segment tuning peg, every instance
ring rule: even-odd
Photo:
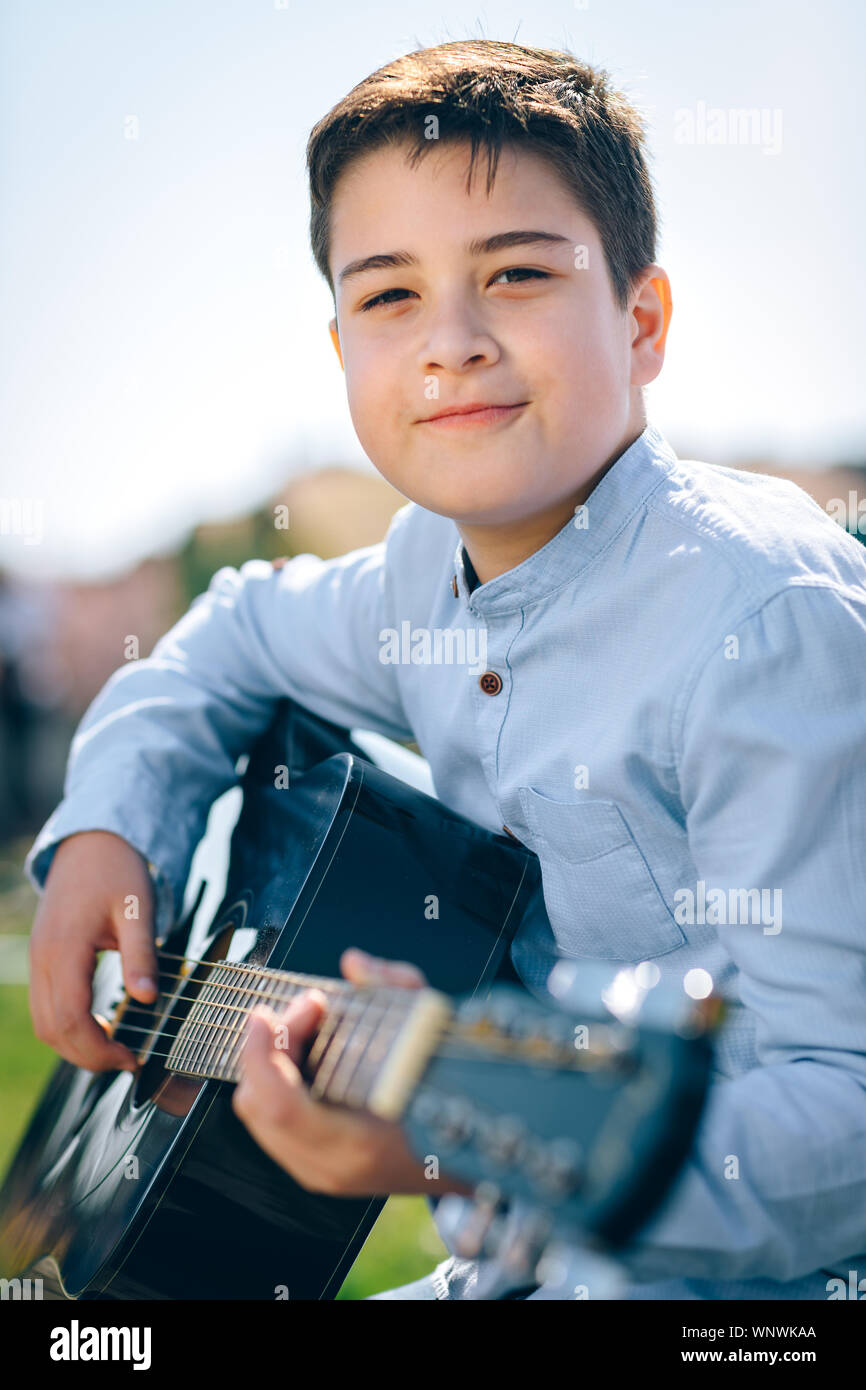
[[[535,1023],[535,1032],[541,1037],[554,1046],[572,1049],[575,1045],[575,1024],[573,1018],[563,1012],[549,1012],[537,1019]]]
[[[499,990],[491,993],[488,1002],[487,1015],[491,1023],[502,1032],[508,1034],[513,1032],[521,1027],[523,1020],[523,1002],[515,998],[511,991]]]
[[[411,1103],[411,1116],[419,1123],[425,1126],[432,1126],[439,1114],[441,1109],[442,1097],[436,1092],[428,1088],[421,1087],[416,1093]]]
[[[521,1203],[515,1202],[501,1220],[493,1261],[481,1264],[476,1282],[466,1297],[473,1300],[495,1299],[521,1285],[531,1286],[536,1282],[535,1271],[543,1252],[550,1240],[552,1227],[550,1219],[546,1214],[528,1209]],[[485,1244],[488,1248],[491,1243],[490,1239]]]
[[[488,1011],[487,1000],[482,997],[473,995],[459,1002],[456,1017],[461,1023],[468,1025],[476,1024],[488,1017]]]
[[[575,1140],[559,1138],[551,1141],[532,1141],[526,1145],[521,1156],[523,1165],[538,1189],[548,1198],[559,1198],[577,1189],[583,1180],[584,1170],[582,1150]]]
[[[515,1161],[526,1143],[528,1136],[527,1127],[517,1115],[505,1114],[485,1119],[478,1124],[476,1130],[476,1138],[479,1146],[493,1163],[503,1166]]]
[[[411,1118],[428,1128],[444,1146],[454,1148],[464,1144],[476,1131],[479,1125],[479,1118],[475,1109],[470,1102],[461,1097],[444,1094],[424,1088],[417,1093],[411,1107]]]
[[[498,1248],[507,1204],[496,1184],[486,1181],[479,1184],[471,1198],[449,1193],[440,1199],[436,1208],[436,1225],[442,1238],[453,1251],[463,1258],[489,1257]]]
[[[459,1146],[466,1142],[472,1135],[476,1126],[476,1113],[474,1107],[467,1101],[459,1097],[446,1097],[443,1103],[441,1114],[435,1122],[435,1126],[444,1143],[453,1146]]]
[[[482,1182],[477,1188],[472,1199],[463,1198],[449,1193],[437,1204],[436,1221],[439,1232],[458,1256],[469,1259],[490,1255],[498,1245],[505,1205],[498,1187],[488,1182]]]
[[[503,1265],[518,1274],[528,1274],[534,1271],[550,1239],[552,1226],[550,1218],[542,1212],[515,1207],[514,1218],[507,1222],[498,1250],[498,1257]]]

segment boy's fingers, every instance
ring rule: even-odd
[[[36,1037],[42,1039],[47,1038],[48,1027],[47,1008],[49,993],[45,968],[40,954],[34,951],[32,937],[29,946],[28,990],[30,1011]]]
[[[310,1097],[291,1053],[299,1054],[304,1038],[314,1031],[323,1011],[325,999],[316,992],[319,997],[301,996],[281,1016],[262,1006],[257,1006],[248,1020],[244,1043],[239,1056],[240,1080],[233,1093],[232,1106],[243,1122],[255,1124],[257,1130],[297,1125],[304,1133],[308,1142],[314,1141],[321,1127],[317,1105]],[[289,1048],[280,1047],[280,1028],[284,1023],[288,1026],[290,1042]]]
[[[126,1047],[109,1039],[90,1012],[92,996],[93,952],[85,946],[80,946],[67,962],[61,978],[49,972],[48,979],[50,1002],[48,1026],[53,1039],[52,1046],[76,1066],[95,1071],[113,1068],[134,1069],[136,1060]]]
[[[135,1061],[126,1048],[107,1039],[90,1014],[91,991],[87,964],[76,966],[74,961],[64,960],[59,1004],[56,1008],[52,981],[55,974],[42,950],[31,951],[29,998],[34,1035],[72,1064],[93,1071],[115,1068],[132,1068]],[[79,1017],[79,1028],[75,1028],[70,997],[75,998],[73,977],[77,969],[79,973],[79,992],[83,988],[87,1003]]]
[[[406,988],[423,988],[427,983],[425,977],[418,967],[408,962],[387,961],[370,955],[357,948],[348,948],[341,957],[340,966],[343,976],[352,983],[362,987],[387,985]]]
[[[153,938],[153,893],[145,859],[119,836],[94,830],[68,836],[57,846],[34,920],[30,945],[30,1002],[35,1034],[72,1064],[94,1071],[116,1068],[137,1069],[133,1052],[106,1036],[106,1026],[91,1015],[93,974],[99,950],[119,949],[125,987],[130,996],[142,1003],[156,1002],[156,986],[143,990],[140,978],[158,979]]]
[[[149,903],[141,906],[142,915],[138,918],[126,919],[122,905],[115,911],[114,922],[121,962],[125,990],[141,1002],[154,1003],[158,993],[158,969],[154,943],[152,914]]]
[[[285,1076],[286,1070],[281,1060],[287,1058],[297,1067],[300,1063],[305,1046],[319,1026],[326,1007],[325,997],[320,991],[310,990],[301,995],[279,1014],[264,1006],[257,1006],[250,1016],[247,1032],[247,1041],[240,1054],[245,1063],[261,1069],[270,1064],[275,1073]]]

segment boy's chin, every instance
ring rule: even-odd
[[[468,459],[457,464],[452,460],[434,467],[426,460],[407,468],[405,461],[400,469],[380,470],[390,483],[406,497],[425,509],[466,524],[495,524],[513,521],[537,508],[537,491],[526,476],[509,476],[507,470],[479,466]]]
[[[469,489],[462,487],[453,489],[416,489],[414,494],[404,488],[400,490],[419,505],[428,510],[450,518],[461,525],[472,526],[508,526],[520,522],[538,511],[538,495],[508,494],[491,490],[482,491],[477,487]]]

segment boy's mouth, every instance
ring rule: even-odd
[[[472,429],[491,425],[507,419],[515,418],[529,402],[524,401],[511,404],[503,404],[475,402],[447,407],[444,410],[415,422],[429,425],[438,429]]]

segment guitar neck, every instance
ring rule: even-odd
[[[420,1073],[454,1014],[449,999],[433,989],[358,988],[340,980],[225,962],[213,964],[174,1041],[166,1065],[167,1070],[186,1076],[233,1082],[240,1079],[239,1065],[247,1017],[257,1005],[264,1004],[278,1012],[305,990],[318,989],[326,996],[326,1012],[303,1066],[314,1097],[371,1111],[388,1119],[400,1116]],[[289,1046],[288,1029],[282,1038],[278,1035],[276,1045]]]

